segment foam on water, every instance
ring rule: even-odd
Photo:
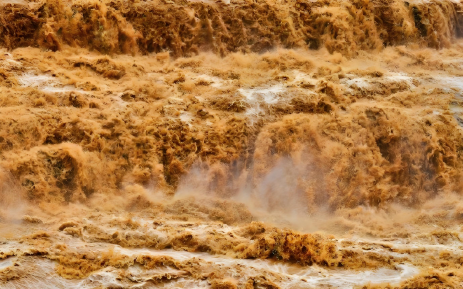
[[[361,77],[359,78],[347,79],[342,82],[350,88],[356,87],[361,88],[367,88],[371,85],[367,78]]]
[[[10,258],[0,261],[0,271],[1,271],[13,265],[13,258]]]
[[[35,88],[45,92],[54,93],[59,93],[75,91],[82,92],[84,91],[79,90],[72,86],[68,85],[64,86],[60,83],[58,79],[52,76],[41,74],[40,75],[29,73],[25,73],[17,78],[21,86]]]
[[[435,81],[436,79],[440,86],[441,85],[443,89],[452,92],[452,91],[456,92],[455,96],[459,98],[463,99],[463,77],[445,76],[438,76],[440,77],[435,77]]]
[[[262,114],[263,110],[262,105],[266,105],[270,106],[271,105],[276,104],[280,101],[279,94],[285,91],[284,87],[280,84],[272,86],[265,88],[246,88],[248,89],[242,88],[238,89],[238,92],[245,97],[245,101],[250,105],[245,114],[249,116],[257,116]]]
[[[395,284],[410,278],[419,273],[419,270],[411,266],[405,265],[398,265],[396,270],[382,268],[375,271],[353,272],[348,273],[344,272],[340,272],[332,273],[325,277],[317,277],[307,278],[307,282],[314,285],[321,285],[328,284],[337,288],[353,288],[354,285],[365,284],[371,283],[372,284],[388,283]]]
[[[446,92],[454,94],[457,100],[463,100],[463,77],[447,76],[440,76],[434,78],[438,83],[444,90]],[[463,108],[461,104],[452,102],[449,106],[449,109],[454,113],[454,117],[459,125],[463,128],[463,117],[462,119]]]
[[[95,288],[99,286],[103,286],[106,288],[123,288],[123,284],[118,280],[118,275],[114,268],[108,267],[91,275],[87,278],[82,281],[76,286],[73,288],[77,288],[90,289]]]
[[[341,79],[340,82],[347,87],[347,92],[353,92],[353,89],[367,90],[372,88],[376,85],[381,84],[387,86],[394,84],[401,83],[405,83],[409,89],[413,90],[416,86],[413,83],[413,78],[408,75],[404,73],[389,73],[383,77],[378,78],[358,77],[352,74],[345,75],[348,77]]]
[[[193,115],[189,112],[181,112],[179,116],[180,120],[185,123],[189,124],[191,127],[191,122],[193,119]]]
[[[245,271],[250,273],[267,271],[272,274],[278,274],[284,277],[281,285],[287,286],[292,285],[304,286],[306,285],[317,286],[328,285],[337,288],[352,288],[356,285],[370,283],[374,284],[387,283],[398,283],[414,276],[419,273],[418,269],[410,265],[398,265],[396,270],[383,268],[377,270],[356,272],[351,270],[329,270],[316,266],[305,267],[293,264],[282,263],[266,260],[235,259],[222,256],[216,256],[203,253],[197,253],[169,250],[131,249],[115,246],[115,250],[123,255],[134,256],[144,255],[153,256],[165,256],[173,258],[180,261],[186,261],[195,258],[210,262],[217,266],[226,266],[232,268],[237,267],[241,268],[246,267]],[[301,287],[305,289],[310,287]]]
[[[3,4],[26,4],[28,3],[23,0],[2,0],[1,2],[0,0],[0,5]]]

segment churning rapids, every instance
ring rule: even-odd
[[[457,0],[0,0],[0,288],[270,288],[463,288],[463,39],[463,2]]]

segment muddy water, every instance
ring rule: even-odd
[[[399,265],[394,269],[387,269],[383,268],[358,272],[347,270],[329,270],[316,266],[307,267],[293,264],[262,260],[247,260],[230,258],[202,253],[194,253],[169,250],[133,249],[101,243],[87,243],[70,241],[67,245],[81,252],[91,251],[92,253],[101,254],[109,248],[119,254],[133,258],[137,258],[137,256],[168,257],[179,262],[193,262],[199,264],[199,270],[203,267],[209,271],[212,266],[216,271],[227,270],[232,278],[241,279],[257,274],[262,274],[274,277],[278,276],[277,284],[283,288],[318,288],[322,286],[330,286],[334,288],[352,288],[356,285],[389,283],[397,284],[418,274],[419,270],[413,266],[407,265]],[[45,258],[35,257],[29,258],[11,257],[4,260],[0,265],[0,271],[18,270],[14,266],[23,268],[21,277],[6,284],[6,288],[21,288],[35,286],[40,283],[41,288],[94,288],[98,286],[109,287],[142,288],[184,288],[194,286],[201,288],[210,288],[210,283],[203,281],[194,281],[186,279],[187,272],[168,266],[148,270],[136,264],[123,269],[110,267],[94,272],[82,280],[70,280],[62,278],[54,271],[55,263]],[[167,278],[159,284],[160,276]]]
[[[460,288],[463,281],[462,261],[463,82],[462,3],[458,1],[253,1],[124,1],[119,0],[0,1],[0,201],[0,288],[435,288]]]

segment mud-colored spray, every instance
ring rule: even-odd
[[[0,218],[4,221],[8,222],[15,221],[20,221],[14,218],[24,215],[24,211],[27,206],[27,202],[25,197],[20,186],[16,184],[16,182],[10,174],[4,170],[0,168],[0,185],[1,183],[0,192],[0,203],[1,213]]]
[[[308,47],[314,49],[325,47],[331,52],[337,51],[350,56],[356,55],[359,50],[377,50],[385,46],[415,43],[437,48],[448,47],[454,38],[461,33],[461,4],[456,1],[363,1],[294,1],[290,2],[272,1],[234,1],[230,3],[201,1],[174,1],[167,3],[152,1],[130,1],[109,0],[99,1],[42,0],[19,4],[12,2],[2,7],[0,43],[9,48],[28,46],[44,47],[56,51],[66,44],[76,47],[85,47],[105,53],[147,53],[169,51],[176,56],[191,56],[207,49],[221,55],[233,52],[264,52],[278,46],[288,48]]]
[[[133,288],[319,288],[458,288],[463,281],[461,245],[463,146],[463,82],[462,3],[456,1],[230,1],[3,0],[0,5],[0,288]]]

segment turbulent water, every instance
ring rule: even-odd
[[[0,288],[289,288],[463,288],[463,39],[463,3],[457,0],[404,1],[400,0],[276,0],[0,0]]]

